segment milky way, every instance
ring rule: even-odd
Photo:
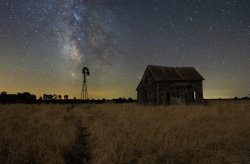
[[[129,97],[136,98],[135,90],[148,64],[174,67],[194,67],[205,79],[203,85],[205,98],[225,98],[246,96],[250,92],[245,88],[250,88],[250,40],[250,11],[248,1],[202,1],[196,0],[190,1],[174,0],[168,1],[148,0],[142,1],[128,0],[30,0],[1,0],[0,5],[0,89],[8,93],[29,92],[40,96],[44,94],[68,94],[71,98],[80,96],[83,77],[80,70],[84,67],[89,67],[90,75],[87,79],[89,98],[106,98]]]
[[[61,51],[65,61],[73,62],[75,67],[68,70],[75,73],[72,74],[77,74],[78,69],[84,65],[88,66],[100,76],[103,82],[108,80],[105,77],[108,72],[110,76],[111,75],[115,76],[115,69],[120,68],[118,60],[126,60],[122,59],[123,55],[120,49],[120,45],[118,40],[121,40],[121,37],[118,32],[118,27],[114,26],[115,19],[111,12],[106,8],[104,3],[99,3],[91,1],[91,3],[80,1],[70,1],[64,1],[58,2],[56,9],[60,14],[55,14],[55,18],[52,22],[54,28],[52,30],[53,36],[57,38],[58,42],[58,48],[63,50]]]
[[[64,4],[65,8],[63,10],[68,12],[63,15],[62,21],[67,24],[67,28],[63,30],[70,32],[64,38],[69,39],[71,43],[76,47],[77,54],[74,58],[78,61],[83,61],[90,60],[94,66],[100,67],[102,65],[113,65],[110,63],[114,63],[114,55],[117,55],[117,49],[118,45],[116,39],[116,35],[113,31],[109,30],[108,26],[112,26],[111,22],[111,18],[105,10],[106,9],[102,9],[100,14],[99,9],[94,6],[92,7],[89,5],[85,5],[84,2],[77,2],[71,1]],[[109,18],[109,20],[106,19]]]

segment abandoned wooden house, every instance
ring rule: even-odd
[[[203,104],[203,89],[202,80],[205,80],[196,70],[194,67],[170,67],[160,66],[148,65],[140,82],[136,89],[137,93],[137,105],[176,105]]]

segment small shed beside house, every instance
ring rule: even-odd
[[[202,80],[205,80],[196,70],[194,67],[170,67],[160,66],[148,65],[140,82],[136,89],[137,93],[137,105],[174,105],[181,104],[185,105],[192,104],[203,104],[203,89]]]

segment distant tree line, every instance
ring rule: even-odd
[[[44,94],[42,98],[41,96],[38,100],[62,100],[62,96],[60,95],[55,95],[57,94],[50,95],[52,94],[48,95]],[[64,95],[64,100],[68,100],[68,95]]]
[[[247,94],[249,95],[241,98],[242,99],[250,99],[250,94]],[[234,98],[235,100],[239,99],[237,96]]]
[[[107,102],[122,103],[131,103],[137,101],[135,100],[134,100],[131,98],[126,99],[126,98],[123,97],[123,98],[120,97],[116,99],[106,99],[104,98],[100,100],[101,99],[94,100],[96,99],[91,99],[90,102],[94,102],[96,104],[102,104]],[[89,99],[86,100],[89,101]]]
[[[7,94],[7,92],[2,91],[0,95],[0,103],[4,104],[19,103],[34,103],[36,100],[36,96],[32,94],[31,94],[28,92],[13,94]]]
[[[3,104],[21,103],[37,103],[41,102],[45,100],[68,100],[69,96],[68,95],[64,95],[63,98],[61,95],[51,94],[50,95],[44,94],[44,95],[39,97],[39,99],[36,99],[36,96],[28,92],[13,94],[7,94],[7,92],[3,91],[2,91],[0,95],[0,103]],[[94,101],[98,103],[104,103],[108,101],[112,101],[116,103],[122,103],[131,102],[135,101],[131,98],[127,98],[129,99],[118,97],[120,98],[110,100],[108,99],[103,98],[101,101],[100,99],[94,100],[96,99],[89,100],[89,99],[86,101]],[[74,99],[75,100],[77,100],[75,96]]]
[[[3,91],[2,91],[0,95],[0,103],[4,104],[21,103],[36,103],[37,100],[36,97],[35,95],[31,94],[28,92],[13,94],[7,94],[7,92]],[[60,95],[52,94],[54,95],[48,95],[44,94],[42,98],[40,95],[40,98],[38,100],[62,100],[62,96]],[[68,95],[64,95],[64,100],[68,100]]]
[[[21,103],[34,103],[44,101],[42,100],[68,100],[68,95],[64,95],[63,98],[61,95],[51,94],[49,95],[45,94],[42,96],[40,96],[38,100],[36,100],[36,96],[28,92],[13,94],[7,94],[7,92],[3,91],[2,91],[0,95],[0,103],[4,104]],[[118,99],[107,99],[103,98],[102,100],[98,99],[97,100],[93,99],[87,99],[87,101],[94,101],[97,103],[104,103],[108,101],[111,101],[117,103],[124,103],[137,101],[131,98],[127,98],[129,99],[119,97]],[[240,98],[236,97],[234,98],[235,100],[242,99],[250,99],[250,93],[249,96],[247,96]],[[80,101],[76,99],[76,97],[75,96],[74,99],[75,100]],[[66,101],[64,102],[67,103]]]

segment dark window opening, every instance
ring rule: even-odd
[[[167,99],[167,104],[170,105],[170,93],[166,93]]]

